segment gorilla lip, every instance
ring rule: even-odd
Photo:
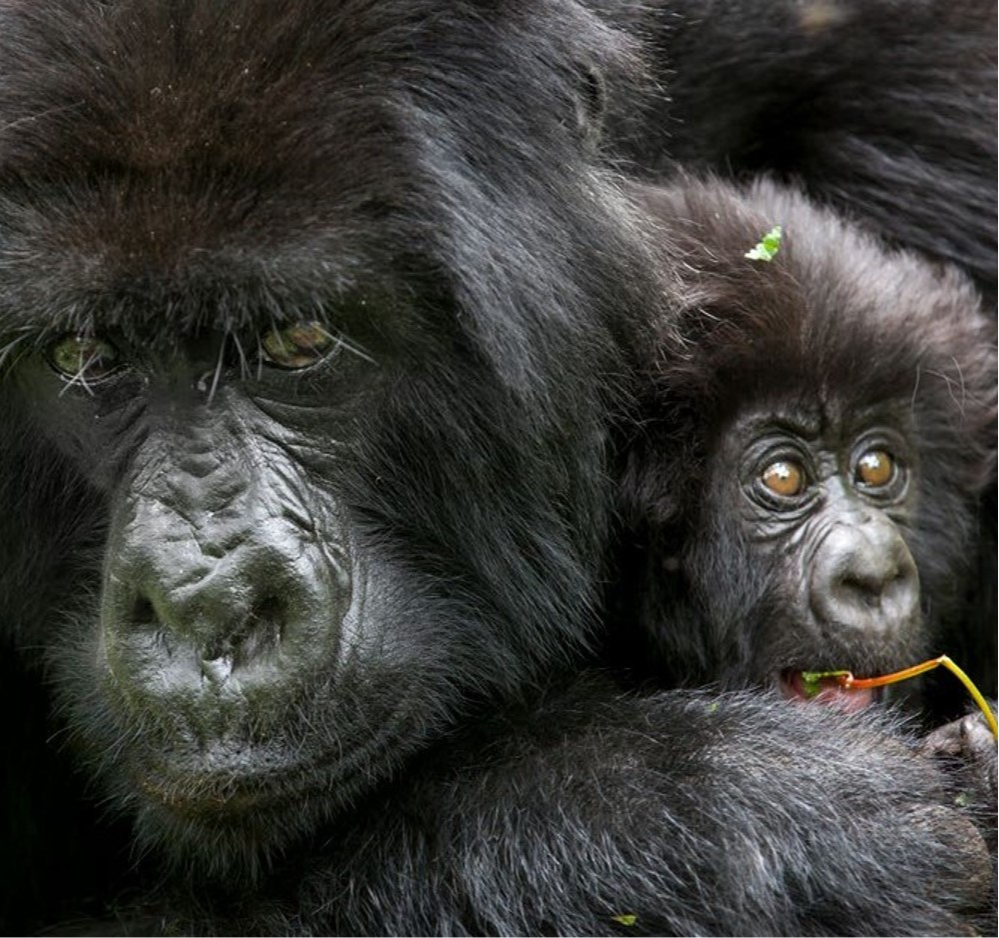
[[[215,759],[192,757],[168,764],[161,759],[133,767],[132,778],[147,797],[175,814],[194,817],[201,815],[234,815],[305,796],[322,783],[317,781],[316,762],[281,757],[273,752],[267,755],[258,750],[255,758],[268,760],[268,769],[248,770],[240,765],[248,758],[227,758],[218,755]]]
[[[832,706],[850,713],[859,712],[874,704],[876,700],[876,692],[869,688],[855,688],[846,686],[832,673],[824,674],[816,680],[806,680],[805,675],[811,673],[798,670],[785,670],[780,673],[779,686],[782,694],[789,699],[808,702],[826,706]]]
[[[150,774],[136,775],[136,781],[146,795],[175,814],[193,817],[204,815],[230,815],[266,808],[268,804],[282,802],[288,797],[289,787],[293,787],[294,772],[278,784],[274,778],[235,779],[230,777],[169,777]],[[295,794],[297,798],[308,793],[305,786]]]

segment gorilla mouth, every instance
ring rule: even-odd
[[[222,773],[206,773],[200,776],[193,773],[187,775],[148,771],[134,774],[133,778],[142,792],[149,798],[176,815],[193,817],[205,815],[236,815],[250,811],[265,809],[270,805],[282,803],[293,797],[304,797],[312,787],[308,771],[300,767],[290,767],[283,774],[270,773],[265,776],[240,778]]]
[[[329,779],[321,770],[323,759],[302,759],[285,753],[243,750],[237,754],[217,752],[211,757],[191,757],[169,762],[160,759],[132,766],[131,777],[144,796],[177,816],[235,816],[279,806],[295,799],[302,799],[327,786]],[[254,758],[267,764],[249,772],[246,767]]]
[[[874,704],[877,699],[877,691],[870,689],[847,689],[831,677],[820,679],[818,694],[813,691],[814,684],[810,687],[803,678],[803,671],[787,669],[779,673],[778,686],[783,696],[788,699],[833,707],[849,713],[859,712]]]
[[[242,790],[220,783],[213,785],[203,784],[195,788],[188,788],[149,776],[136,777],[139,787],[147,796],[175,814],[194,817],[224,813],[237,814],[266,806],[267,802],[281,800],[274,790],[262,787],[257,790]]]

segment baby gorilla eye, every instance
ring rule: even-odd
[[[264,362],[287,370],[298,370],[306,368],[321,360],[333,351],[337,344],[333,336],[318,322],[301,322],[278,328],[271,329],[261,337],[261,356]]]
[[[86,383],[98,381],[108,376],[120,367],[120,357],[116,348],[107,341],[93,336],[79,335],[67,335],[52,344],[46,354],[47,359],[52,367],[62,376]]]
[[[805,488],[805,471],[800,464],[792,460],[778,460],[767,466],[760,475],[760,479],[765,487],[775,494],[784,497],[793,497],[801,494]]]
[[[888,485],[895,479],[897,471],[897,465],[892,455],[884,450],[872,449],[864,453],[858,460],[855,472],[855,481],[866,488],[882,488]]]

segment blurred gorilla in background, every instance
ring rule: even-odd
[[[973,812],[954,807],[952,781],[881,719],[775,705],[761,695],[628,694],[595,673],[619,440],[635,411],[634,387],[661,308],[682,298],[665,246],[620,186],[632,140],[652,139],[659,9],[553,0],[491,4],[165,0],[3,0],[0,9],[0,610],[8,727],[5,925],[12,930],[44,928],[83,914],[78,931],[284,933],[923,933],[991,927],[991,864]],[[720,5],[713,11],[761,57],[780,52],[784,27]],[[61,760],[82,764],[111,820],[98,819]],[[953,169],[930,148],[925,165],[947,185]],[[51,692],[59,705],[52,749],[45,710]]]

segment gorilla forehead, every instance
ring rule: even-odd
[[[173,197],[186,177],[198,192],[208,186],[265,189],[306,203],[317,194],[342,201],[402,198],[416,186],[413,177],[432,154],[437,198],[488,169],[520,184],[529,166],[551,181],[564,175],[564,166],[552,165],[553,147],[571,160],[578,129],[571,117],[577,102],[582,66],[605,72],[631,68],[624,41],[574,4],[554,0],[538,3],[502,2],[481,10],[466,4],[405,3],[239,0],[224,5],[204,0],[160,4],[153,10],[134,0],[119,2],[0,6],[0,113],[5,116],[0,158],[4,177],[43,179],[131,172],[155,191],[156,174],[169,173]],[[59,60],[59,70],[38,69],[37,62]],[[439,180],[454,171],[464,178]],[[564,34],[550,27],[561,20]]]
[[[610,257],[619,222],[606,213],[578,125],[582,63],[606,73],[631,69],[626,43],[573,4],[506,2],[478,12],[427,3],[313,2],[168,3],[151,10],[130,2],[0,7],[0,279],[6,299],[5,324],[37,326],[39,308],[50,331],[136,322],[169,342],[177,332],[303,317],[336,321],[361,296],[390,331],[431,283],[437,333],[450,308],[462,307],[465,326],[518,380],[538,369],[516,363],[542,341],[520,335],[524,318],[561,316],[569,332],[586,331],[579,293],[588,290],[579,254],[600,245]],[[519,44],[539,16],[566,24]],[[370,302],[372,294],[407,298],[399,302]],[[39,61],[60,61],[59,70],[38,69]]]
[[[926,383],[939,380],[963,384],[962,370],[974,368],[977,378],[964,375],[975,386],[987,385],[994,331],[986,317],[976,315],[980,301],[970,283],[956,271],[929,266],[911,254],[886,253],[870,235],[808,201],[797,193],[760,180],[748,190],[752,201],[741,200],[733,189],[695,180],[688,185],[654,192],[649,202],[668,211],[678,251],[689,258],[699,303],[691,304],[680,318],[698,341],[700,366],[676,368],[671,380],[674,392],[716,403],[720,409],[739,409],[748,398],[771,399],[787,389],[827,408],[863,410],[872,401],[902,399],[917,407]],[[746,260],[746,252],[774,223],[782,225],[783,239],[772,263]],[[666,339],[676,322],[666,318]]]
[[[569,44],[553,45],[543,63],[522,57],[515,42],[489,40],[529,27],[529,6],[517,3],[492,4],[487,15],[469,16],[463,8],[423,2],[381,4],[369,0],[276,2],[244,0],[222,4],[201,0],[157,4],[155,9],[135,0],[89,3],[0,5],[3,32],[3,108],[22,123],[4,131],[5,156],[44,151],[53,126],[71,135],[78,149],[72,161],[55,152],[44,169],[50,172],[106,163],[153,167],[176,163],[179,155],[194,164],[259,164],[300,177],[303,164],[341,155],[352,142],[363,147],[374,127],[390,140],[395,130],[381,103],[390,98],[413,108],[454,115],[456,122],[475,120],[497,140],[503,136],[504,122],[531,120],[516,107],[529,99],[526,88],[550,98],[568,94],[568,82],[558,83],[559,65],[570,80]],[[58,59],[59,70],[38,69],[37,62]],[[483,94],[489,102],[488,121],[482,119]],[[548,13],[565,4],[542,3]],[[309,126],[307,138],[294,131]]]

